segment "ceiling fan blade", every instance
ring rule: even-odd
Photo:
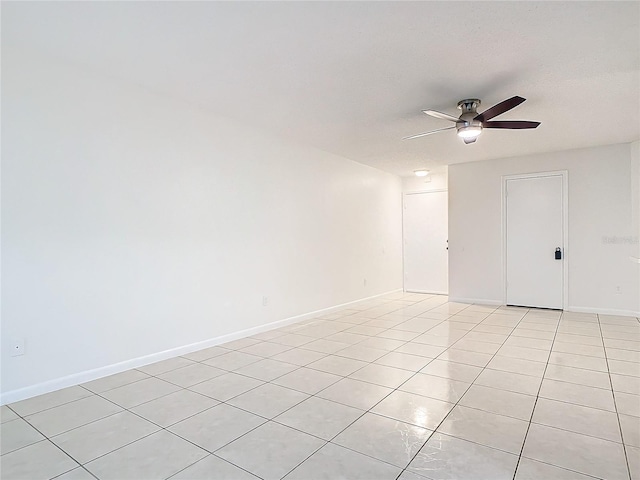
[[[406,137],[403,137],[402,140],[405,140],[412,139],[429,135],[443,131],[453,129],[457,127],[453,126],[450,126],[452,127],[447,127],[435,130],[428,132],[418,134]]]
[[[513,129],[532,129],[538,127],[540,124],[540,122],[528,121],[495,121],[491,122],[483,122],[482,124],[483,128]]]
[[[454,122],[458,122],[459,120],[460,119],[451,115],[433,110],[423,110],[423,113],[438,118],[451,121]]]
[[[477,139],[477,137],[473,138],[463,138],[465,144],[467,144],[474,143]]]
[[[495,105],[486,110],[475,117],[474,120],[478,120],[483,122],[504,113],[509,110],[514,108],[525,101],[526,99],[518,96],[514,96]]]

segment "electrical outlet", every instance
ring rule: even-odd
[[[366,288],[367,284],[367,280],[365,277],[363,280],[363,286],[365,286]]]
[[[266,307],[267,306],[268,306],[269,301],[269,297],[267,296],[263,296],[262,299],[262,306]]]
[[[620,295],[622,294],[621,286],[616,286],[615,293],[615,294]]]
[[[20,356],[25,354],[25,342],[24,338],[14,338],[11,344],[11,350],[10,355],[15,357],[16,356]]]

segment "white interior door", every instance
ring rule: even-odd
[[[559,174],[553,175],[511,179],[506,179],[506,300],[508,305],[515,305],[559,309],[563,308],[563,298],[564,260],[555,259],[555,249],[560,248],[564,258],[564,247],[563,176]]]
[[[446,294],[448,290],[448,252],[447,248],[448,230],[448,197],[446,191],[440,191],[404,195],[403,227],[404,247],[404,291]]]

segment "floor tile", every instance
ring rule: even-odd
[[[85,465],[90,472],[102,480],[138,480],[142,478],[146,480],[167,478],[208,455],[204,450],[166,431],[160,431],[101,457]]]
[[[584,345],[601,346],[604,344],[601,338],[582,335],[578,335],[565,333],[557,333],[555,340],[561,342],[568,343],[572,343]]]
[[[253,378],[233,373],[232,372],[195,385],[188,389],[223,402],[263,384],[264,382]]]
[[[530,395],[537,395],[542,379],[538,377],[488,369],[484,369],[474,383],[480,385]]]
[[[368,410],[393,391],[391,388],[384,387],[377,385],[348,378],[345,378],[316,394],[318,397],[327,399],[363,410]]]
[[[435,430],[444,418],[453,408],[455,404],[423,396],[397,390],[392,393],[384,399],[371,410],[371,412],[397,420],[431,430]]]
[[[79,462],[83,464],[160,430],[159,427],[127,411],[119,413],[56,436],[51,439],[52,441]]]
[[[286,345],[278,343],[266,342],[262,342],[244,348],[239,351],[241,352],[266,358],[282,353],[289,350],[293,348],[293,346]]]
[[[272,360],[275,360],[300,366],[304,366],[327,356],[327,354],[296,348],[290,350],[272,357]]]
[[[497,354],[502,357],[506,357],[522,359],[526,360],[546,363],[550,354],[547,351],[533,348],[521,347],[517,347],[505,345],[501,347]]]
[[[14,420],[3,423],[0,427],[0,454],[3,455],[10,452],[27,446],[36,443],[46,438],[25,421],[17,417]]]
[[[432,359],[420,356],[397,352],[391,352],[375,361],[376,364],[384,365],[416,372],[427,365]]]
[[[608,373],[558,365],[548,364],[545,374],[545,378],[599,388],[611,389],[611,386]]]
[[[628,446],[626,448],[627,457],[631,476],[631,480],[640,480],[640,448]]]
[[[605,349],[601,346],[595,346],[583,345],[572,343],[567,343],[563,342],[555,341],[553,345],[553,352],[567,353],[604,358],[605,356]]]
[[[288,410],[274,419],[274,421],[321,438],[326,440],[330,440],[358,418],[365,413],[364,411],[338,403],[317,397],[311,397]]]
[[[406,466],[430,436],[432,431],[392,419],[376,415],[371,413],[367,413],[346,429],[331,442],[402,468]]]
[[[250,473],[214,455],[210,455],[186,468],[170,478],[170,480],[248,480],[258,480],[258,478]]]
[[[255,339],[249,338],[243,338],[229,342],[219,345],[223,348],[234,350],[238,350],[252,345],[260,343],[260,341]]]
[[[629,361],[639,363],[640,361],[640,352],[629,350],[620,349],[612,348],[606,348],[606,354],[607,358],[616,360]]]
[[[576,472],[526,458],[521,458],[518,465],[518,469],[514,480],[540,480],[544,479],[563,480],[593,480],[593,477],[584,475]]]
[[[358,360],[334,355],[330,355],[308,365],[307,367],[316,370],[318,370],[342,376],[347,376],[367,365],[369,363]]]
[[[435,359],[422,369],[420,373],[431,375],[438,376],[468,383],[472,383],[482,370],[482,368],[464,364]]]
[[[222,355],[230,352],[229,350],[218,346],[214,346],[193,352],[188,354],[182,355],[182,357],[195,361],[200,362],[210,359],[214,357]]]
[[[522,394],[480,385],[472,385],[459,402],[460,405],[474,408],[488,412],[511,417],[523,420],[530,421],[536,401],[536,396]]]
[[[619,392],[615,392],[615,400],[618,413],[629,415],[637,417],[640,417],[640,396]]]
[[[403,340],[401,341],[407,342],[412,340],[420,334],[417,332],[412,332],[394,329],[389,329],[377,335],[378,337],[387,338],[398,340]]]
[[[568,353],[557,352],[555,351],[550,354],[549,361],[550,364],[562,365],[572,367],[598,371],[603,372],[608,372],[607,362],[604,358]]]
[[[56,435],[88,423],[122,411],[122,408],[109,401],[97,396],[92,396],[62,405],[25,417],[28,422],[45,435],[49,437]]]
[[[230,400],[226,403],[269,419],[278,415],[308,398],[309,395],[298,391],[272,384],[264,384]]]
[[[404,345],[396,349],[394,352],[403,353],[425,357],[429,359],[433,359],[437,357],[443,353],[447,348],[445,347],[435,346],[419,343],[409,342]]]
[[[9,405],[14,412],[23,417],[51,408],[86,397],[91,396],[91,392],[80,386],[74,386],[24,400]]]
[[[264,423],[266,419],[225,404],[221,404],[169,427],[170,431],[211,452],[215,451],[244,434]]]
[[[314,351],[327,354],[332,354],[344,349],[350,346],[350,344],[342,342],[338,342],[324,339],[319,339],[302,346],[301,348],[308,350]]]
[[[616,374],[627,375],[631,376],[640,377],[640,363],[624,361],[609,359],[608,362],[609,372]]]
[[[3,423],[14,420],[19,418],[19,416],[12,410],[8,407],[8,406],[4,405],[0,407],[0,423]]]
[[[59,476],[55,477],[55,480],[95,480],[95,477],[91,474],[83,467],[79,467]]]
[[[131,369],[123,372],[105,377],[82,384],[83,387],[95,393],[100,393],[147,378],[149,378],[149,375],[140,371],[135,369]]]
[[[131,411],[162,427],[167,427],[184,419],[208,409],[218,404],[218,401],[206,396],[187,390],[181,390],[140,405],[131,409]]]
[[[219,450],[216,454],[222,458],[256,475],[265,480],[276,480],[281,478],[301,463],[326,443],[323,440],[273,422],[268,422]]]
[[[350,378],[376,384],[379,385],[390,388],[396,388],[414,375],[414,372],[398,368],[375,364],[370,364],[350,375]]]
[[[157,376],[158,378],[179,386],[185,388],[210,379],[227,373],[226,371],[200,363],[194,363],[194,364],[179,368]]]
[[[328,373],[315,370],[305,367],[301,368],[279,378],[273,381],[275,384],[312,395],[340,380],[342,377]]]
[[[372,362],[380,358],[388,353],[387,351],[378,349],[374,349],[360,346],[361,345],[356,344],[343,349],[336,352],[336,355],[348,358],[350,358],[366,362]]]
[[[203,362],[204,364],[228,371],[233,371],[258,361],[262,360],[262,357],[238,351],[234,351],[218,356],[214,357]]]
[[[138,367],[138,370],[149,375],[153,375],[154,376],[174,370],[178,368],[193,364],[193,361],[183,357],[175,357],[169,359],[147,365],[142,367]]]
[[[604,439],[621,443],[620,429],[616,413],[588,407],[552,400],[539,398],[536,404],[532,422]]]
[[[610,373],[611,382],[614,392],[619,392],[631,394],[636,395],[640,395],[640,378],[638,377],[623,375],[616,374]]]
[[[407,342],[401,340],[397,340],[379,337],[373,337],[360,343],[359,345],[367,348],[371,348],[389,351],[395,350],[397,348],[403,345]]]
[[[380,461],[345,448],[329,443],[323,447],[300,465],[292,472],[286,476],[284,480],[395,480],[401,471],[401,469]]]
[[[155,399],[168,394],[178,391],[180,387],[156,378],[152,377],[104,392],[102,396],[111,401],[125,408],[130,408]]]
[[[510,336],[503,344],[505,346],[521,347],[538,349],[547,351],[547,352],[551,351],[553,342],[551,340],[535,339],[531,338],[514,336]]]
[[[1,459],[2,463],[2,478],[9,480],[46,480],[55,477],[78,467],[79,465],[67,455],[49,441],[45,440],[3,455]]]
[[[293,347],[298,347],[311,342],[315,340],[315,338],[303,335],[291,334],[287,334],[278,337],[272,340],[272,342]]]
[[[563,382],[545,378],[542,383],[539,395],[542,398],[551,399],[614,412],[616,411],[612,391],[578,384]]]
[[[636,447],[640,447],[640,419],[637,417],[620,414],[619,416],[620,424],[622,431],[623,442],[628,445]]]
[[[435,433],[428,441],[408,467],[409,471],[421,474],[430,479],[439,480],[461,479],[468,480],[511,480],[518,460],[518,456],[488,447],[439,433]]]
[[[488,369],[497,370],[533,376],[542,378],[546,368],[546,363],[517,358],[501,356],[498,354],[491,360],[487,366]]]
[[[537,424],[531,424],[527,437],[522,455],[527,458],[554,465],[588,475],[613,480],[628,480],[628,475],[625,456],[622,444]]]
[[[463,350],[472,352],[488,354],[493,355],[500,349],[501,345],[499,344],[473,340],[464,338],[455,343],[454,348],[458,350]]]
[[[493,354],[488,354],[456,349],[452,347],[447,350],[437,357],[440,360],[448,361],[458,363],[480,367],[485,367],[493,357]]]
[[[300,367],[296,365],[268,358],[240,368],[234,372],[237,373],[264,381],[270,381],[293,371]]]
[[[448,402],[456,402],[462,397],[469,387],[469,383],[457,381],[441,377],[418,373],[398,388],[399,390],[441,400]]]
[[[438,428],[439,432],[515,454],[519,454],[527,431],[528,422],[512,418],[458,405],[452,411]],[[501,432],[497,436],[496,432]]]

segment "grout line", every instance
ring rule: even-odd
[[[562,312],[557,322],[556,329],[554,333],[554,337],[552,341],[544,371],[538,389],[529,421],[525,435],[523,439],[522,444],[514,472],[513,480],[515,480],[522,456],[529,432],[535,412],[540,393],[545,377],[547,368],[549,364],[549,360],[553,351],[553,345],[555,341],[557,334],[558,329],[562,320]]]
[[[621,441],[624,453],[626,464],[628,477],[632,479],[631,473],[631,469],[629,461],[629,456],[627,450],[627,446],[625,443],[624,435],[622,429],[620,418],[620,414],[618,413],[616,395],[613,386],[613,382],[611,378],[611,373],[609,367],[609,360],[606,354],[606,345],[604,345],[606,365],[607,364],[609,382],[611,387],[611,392],[613,399],[616,417],[618,425],[618,430],[620,434]],[[598,323],[602,335],[602,327],[600,323],[600,317],[598,314]]]

